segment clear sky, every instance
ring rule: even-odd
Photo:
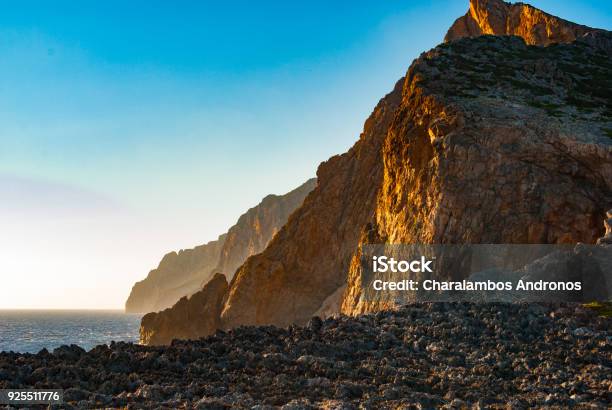
[[[318,163],[351,147],[377,100],[387,93],[417,55],[439,43],[453,20],[466,12],[468,0],[412,1],[185,1],[24,1],[0,3],[0,279],[0,308],[122,308],[133,282],[145,277],[167,251],[194,246],[216,238],[235,222],[239,215],[269,193],[285,193],[314,175]],[[612,6],[609,1],[534,0],[531,4],[562,17],[587,25],[611,29]]]

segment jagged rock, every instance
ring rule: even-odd
[[[583,42],[545,47],[528,46],[518,37],[481,36],[473,39],[462,39],[439,47],[420,57],[409,70],[404,88],[404,97],[382,153],[385,169],[375,216],[372,224],[381,243],[594,243],[601,233],[599,219],[612,201],[612,144],[608,130],[612,128],[611,81],[599,79],[600,71],[612,75],[606,52]],[[379,309],[377,305],[361,301],[359,263],[355,265],[349,276],[343,311],[350,314]],[[448,125],[438,144],[432,143],[428,130],[442,117]],[[588,108],[586,100],[598,101]],[[461,280],[461,276],[440,279]]]
[[[289,216],[303,201],[306,196],[316,186],[316,178],[307,181],[299,187],[284,195],[268,195],[256,206],[250,209],[238,219],[237,223],[217,240],[195,248],[167,254],[160,263],[158,268],[150,272],[146,279],[135,284],[125,306],[126,313],[145,313],[157,311],[170,307],[184,296],[189,296],[201,289],[210,279],[215,272],[223,273],[231,280],[236,269],[251,255],[261,252],[280,228],[285,224]]]
[[[406,77],[378,104],[353,149],[322,164],[318,171],[319,185],[262,254],[252,257],[236,272],[222,316],[223,327],[230,328],[244,324],[278,324],[305,323],[340,286],[347,285],[342,302],[342,313],[353,314],[387,307],[361,301],[358,249],[360,243],[594,243],[601,233],[600,218],[612,202],[612,146],[608,130],[612,129],[610,99],[611,73],[605,51],[583,42],[544,48],[528,46],[520,37],[483,36],[472,39],[462,39],[438,47],[415,60]]]
[[[217,273],[201,290],[190,297],[183,297],[173,307],[157,313],[148,313],[142,318],[140,332],[140,343],[150,345],[157,345],[168,344],[174,339],[197,339],[214,333],[220,326],[219,319],[223,302],[228,286],[226,278],[223,274]]]
[[[522,37],[527,44],[545,46],[555,43],[567,43],[572,42],[588,33],[600,31],[589,27],[573,23],[546,13],[527,4],[521,3],[507,3],[501,0],[470,0],[469,10],[465,15],[457,19],[448,31],[445,37],[446,42],[466,37],[476,37],[484,34],[499,35],[513,35]]]

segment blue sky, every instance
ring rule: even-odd
[[[39,296],[35,305],[24,296],[6,300],[14,307],[120,307],[132,283],[153,268],[165,251],[192,246],[211,240],[231,226],[239,215],[269,193],[284,193],[314,175],[318,163],[352,146],[375,103],[389,90],[417,55],[439,43],[453,20],[467,11],[468,0],[412,1],[287,1],[179,2],[131,1],[79,2],[73,1],[1,2],[0,23],[0,158],[0,214],[14,230],[5,235],[0,258],[0,274],[16,273],[20,277],[43,281],[54,275],[76,281],[86,278],[90,290],[109,277],[117,284],[104,297],[70,301]],[[582,24],[611,29],[612,7],[608,1],[532,1],[532,5]],[[37,255],[42,263],[21,267],[16,255]],[[83,260],[68,262],[74,254],[91,255]],[[28,242],[33,234],[41,241],[36,249]],[[58,259],[52,267],[43,261],[47,255]],[[90,258],[103,258],[93,269]],[[59,226],[46,226],[54,220]]]

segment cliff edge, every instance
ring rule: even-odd
[[[216,240],[192,249],[183,250],[165,255],[157,269],[152,270],[145,279],[135,284],[126,302],[125,309],[127,313],[141,313],[156,312],[171,307],[182,297],[191,295],[198,291],[210,280],[214,273],[221,273],[231,280],[237,268],[251,255],[261,252],[277,232],[286,222],[293,211],[301,205],[307,195],[316,186],[316,179],[312,178],[293,190],[283,195],[268,195],[256,206],[250,209],[240,217],[234,226]]]
[[[444,40],[447,42],[466,37],[476,37],[484,34],[497,35],[512,35],[522,37],[528,45],[535,45],[546,46],[551,44],[572,42],[588,33],[598,32],[602,31],[581,25],[556,17],[524,3],[508,3],[501,0],[470,0],[469,10],[465,15],[457,19],[448,31]]]

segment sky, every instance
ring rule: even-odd
[[[166,252],[191,247],[213,240],[234,224],[240,215],[270,193],[283,194],[315,175],[318,163],[345,151],[357,140],[365,119],[418,55],[441,42],[448,27],[468,9],[468,0],[386,1],[146,1],[26,1],[0,1],[0,280],[0,308],[122,308],[133,283],[144,278]],[[596,27],[611,29],[612,5],[607,1],[533,0],[531,4],[563,18]]]

